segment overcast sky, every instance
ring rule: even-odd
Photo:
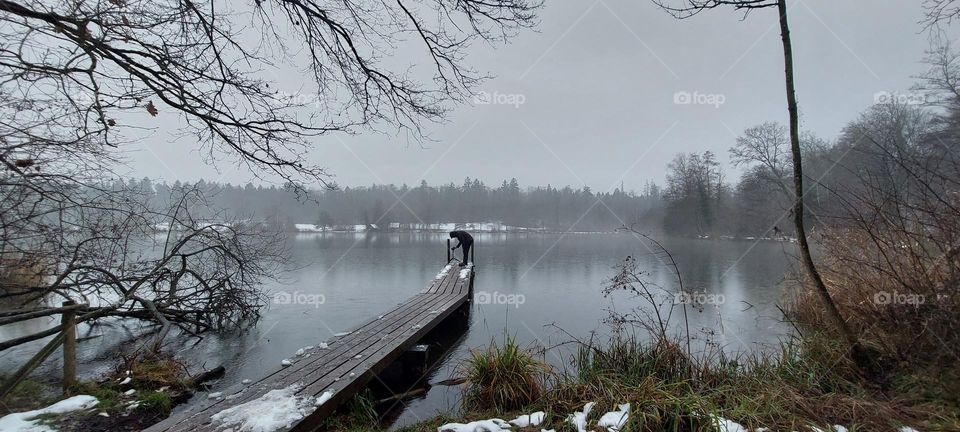
[[[524,186],[552,184],[607,190],[620,185],[639,190],[647,180],[662,183],[667,163],[679,152],[712,150],[726,163],[728,149],[743,129],[765,121],[787,122],[783,78],[783,60],[775,9],[754,12],[743,22],[739,13],[720,9],[685,20],[675,20],[646,0],[547,0],[537,32],[523,32],[507,46],[474,45],[468,58],[471,66],[496,76],[477,88],[496,102],[458,106],[444,124],[427,124],[425,128],[435,141],[418,144],[405,137],[372,133],[318,137],[311,160],[328,169],[343,187],[376,183],[462,182],[465,177],[478,178],[490,184],[514,177]],[[833,140],[844,125],[872,104],[878,92],[907,92],[925,68],[920,62],[928,45],[928,35],[922,32],[920,2],[903,0],[790,0],[798,95],[803,128]],[[241,184],[251,179],[250,173],[225,162],[215,167],[204,163],[189,140],[175,140],[168,131],[158,130],[131,150],[131,175],[172,181],[204,178]],[[738,174],[728,167],[731,178]]]

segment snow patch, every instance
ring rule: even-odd
[[[295,229],[299,232],[310,232],[315,233],[320,232],[324,232],[325,228],[321,226],[314,224],[294,224]]]
[[[490,419],[486,420],[480,420],[464,424],[465,423],[449,423],[441,426],[436,430],[439,432],[497,432],[510,431],[510,424],[501,419]]]
[[[314,404],[314,406],[320,406],[326,402],[331,399],[334,394],[334,390],[326,390],[322,395],[317,398]]]
[[[567,420],[570,423],[576,428],[578,432],[587,432],[586,419],[593,407],[596,402],[590,402],[585,404],[582,411],[571,413],[573,414],[568,415]]]
[[[36,418],[44,415],[53,414],[60,414],[87,409],[95,406],[100,402],[95,397],[87,395],[78,395],[60,401],[45,408],[19,413],[12,413],[0,418],[0,431],[9,432],[45,432],[54,430],[39,423]]]
[[[710,416],[717,428],[719,432],[748,432],[748,429],[736,422],[711,414]]]
[[[288,359],[284,359],[281,361],[281,365],[285,367],[288,366],[292,365],[292,362]]]
[[[439,280],[444,278],[449,272],[452,267],[452,264],[448,264],[435,276],[435,280]]]
[[[621,430],[628,420],[630,405],[630,403],[618,405],[619,410],[608,412],[602,415],[597,424],[597,426],[606,428],[608,432],[616,432]]]
[[[230,428],[235,432],[272,432],[290,427],[295,423],[313,411],[310,403],[303,397],[299,397],[295,394],[301,387],[298,383],[282,389],[271,390],[259,398],[236,406],[225,409],[213,415],[210,419],[226,428]]]
[[[514,419],[508,422],[519,427],[538,426],[544,420],[545,414],[542,410],[528,415],[522,415]]]

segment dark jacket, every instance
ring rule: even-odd
[[[455,238],[458,240],[460,245],[472,245],[473,241],[472,236],[468,233],[464,231],[453,231],[449,233],[450,238]]]

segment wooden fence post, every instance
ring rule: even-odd
[[[77,346],[76,335],[76,309],[70,309],[62,313],[63,336],[63,391],[65,395],[69,394],[70,390],[76,383],[76,350]],[[76,303],[72,301],[65,301],[62,306],[71,306]]]

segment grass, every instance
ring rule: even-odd
[[[509,419],[540,410],[547,412],[545,423],[534,428],[516,429],[538,431],[542,428],[572,432],[571,425],[565,421],[567,414],[581,410],[585,402],[597,402],[587,424],[595,424],[601,415],[622,403],[631,402],[631,413],[624,431],[716,431],[713,415],[730,419],[751,429],[765,427],[771,430],[808,430],[813,425],[825,430],[838,423],[852,430],[891,430],[906,425],[925,431],[960,430],[960,411],[951,405],[884,390],[864,380],[846,356],[843,345],[828,336],[812,333],[803,338],[786,341],[776,353],[726,356],[718,352],[693,359],[687,357],[677,341],[658,339],[648,342],[632,337],[617,337],[603,344],[588,342],[580,344],[571,369],[544,379],[545,366],[530,351],[521,349],[513,338],[506,338],[501,346],[494,344],[484,350],[474,351],[461,368],[467,379],[463,409],[458,414],[447,413],[399,430],[407,431],[434,430],[443,423],[495,418]],[[354,431],[373,430],[355,426]]]
[[[139,395],[138,399],[140,402],[142,407],[158,412],[167,414],[170,413],[173,407],[173,401],[171,396],[167,393],[155,391],[148,391]]]
[[[548,365],[539,359],[531,352],[520,347],[515,337],[506,335],[502,346],[492,341],[486,350],[473,350],[461,367],[466,382],[464,402],[477,409],[495,408],[502,410],[518,409],[531,403],[542,397],[547,376],[550,372]]]
[[[335,431],[368,432],[378,431],[382,430],[379,424],[379,416],[375,408],[375,400],[371,391],[367,388],[366,390],[353,396],[339,415],[328,418],[323,426],[323,430]]]
[[[176,390],[181,390],[193,387],[185,366],[172,357],[167,355],[147,354],[126,359],[115,369],[114,378],[121,379],[127,376],[126,371],[130,371],[130,376],[134,377],[137,389],[158,389],[164,387],[169,387]]]
[[[191,388],[191,382],[184,367],[171,357],[149,354],[124,358],[111,374],[98,381],[84,382],[79,383],[71,390],[71,394],[86,394],[96,397],[99,401],[96,412],[106,412],[112,415],[116,413],[127,413],[131,403],[139,403],[137,409],[157,414],[168,415],[174,406],[172,392]],[[126,395],[125,392],[131,389],[135,390],[134,395]],[[130,382],[124,385],[119,384],[129,376]]]
[[[44,402],[48,399],[48,386],[34,379],[27,378],[16,385],[10,393],[0,400],[0,413],[31,410],[44,406]],[[0,375],[0,382],[5,382],[9,377]]]

